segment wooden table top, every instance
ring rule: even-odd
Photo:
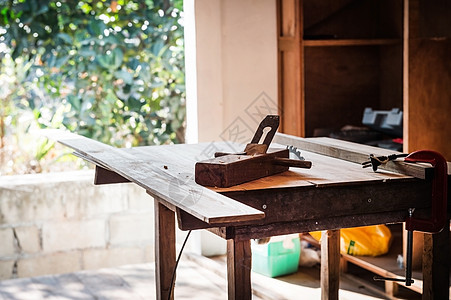
[[[359,145],[330,139],[311,139],[314,144],[322,145],[317,152],[318,147],[301,147],[301,151],[306,160],[312,161],[312,169],[299,169],[291,168],[286,172],[228,188],[207,188],[194,183],[194,168],[197,161],[213,157],[214,151],[242,151],[244,146],[224,142],[135,147],[131,148],[115,148],[87,138],[67,132],[55,131],[48,131],[46,135],[75,150],[76,154],[103,168],[114,172],[146,189],[149,193],[184,211],[210,225],[256,221],[264,218],[265,214],[262,210],[251,207],[223,195],[229,193],[273,189],[307,188],[339,186],[408,180],[413,177],[382,170],[376,173],[369,168],[363,169],[360,164],[369,156],[365,152],[371,151],[377,155],[385,155],[387,150]],[[361,156],[354,157],[336,158],[330,156],[340,156],[342,152],[333,147],[343,147],[349,150],[347,155],[353,151]],[[278,134],[276,141],[283,144],[289,136]],[[308,142],[310,139],[294,138],[303,143]],[[419,166],[420,173],[428,167]],[[344,160],[362,160],[357,163]],[[326,150],[332,153],[315,153]],[[270,146],[277,147],[277,143]]]

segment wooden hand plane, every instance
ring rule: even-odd
[[[289,149],[274,149],[269,147],[279,125],[279,116],[275,115],[267,115],[259,125],[250,143],[247,144],[243,152],[233,153],[216,152],[214,158],[195,163],[195,179],[196,183],[206,186],[223,187],[228,187],[286,171],[291,167],[311,168],[311,161],[289,159]]]

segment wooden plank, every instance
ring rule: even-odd
[[[407,140],[406,150],[410,152],[415,150],[426,149],[434,150],[441,153],[447,160],[451,160],[451,140],[448,133],[451,132],[451,118],[448,117],[451,110],[451,89],[449,88],[451,80],[451,72],[448,67],[449,55],[451,48],[451,38],[438,40],[420,39],[410,40],[409,45],[409,97],[407,111],[408,121],[406,130],[408,139]],[[447,17],[449,21],[451,18]]]
[[[412,177],[385,171],[373,172],[371,168],[362,169],[361,165],[307,151],[301,151],[306,160],[313,162],[311,169],[293,168],[283,173],[278,174],[227,188],[210,188],[216,192],[245,191],[263,189],[316,186],[318,187],[327,185],[350,184],[358,182],[386,181],[410,178]]]
[[[409,7],[413,1],[410,0],[403,0],[403,27],[402,66],[402,86],[403,108],[403,151],[408,152],[409,137],[408,132],[410,118],[409,113],[409,53],[409,39],[413,29],[409,24],[409,20],[412,16],[410,12]]]
[[[230,238],[227,242],[227,267],[228,289],[228,300],[249,300],[252,298],[251,279],[251,249],[250,240],[244,240],[238,241]]]
[[[302,38],[303,25],[301,21],[301,6],[300,1],[290,0],[279,0],[277,6],[280,16],[278,24],[278,43],[279,89],[279,106],[283,109],[279,112],[281,115],[281,121],[280,130],[289,134],[304,135],[304,107],[303,79],[303,55]]]
[[[344,175],[344,182],[337,181],[324,184],[321,178],[307,177],[316,182],[297,181],[308,184],[283,188],[279,187],[256,189],[234,190],[232,188],[222,189],[221,193],[228,197],[265,212],[265,216],[263,220],[245,222],[241,224],[251,225],[249,224],[260,225],[281,222],[327,218],[354,215],[361,214],[362,216],[373,213],[386,213],[396,211],[401,211],[405,218],[410,207],[416,207],[417,213],[419,209],[428,209],[432,206],[429,201],[431,193],[431,186],[430,182],[404,176],[398,179],[396,174],[389,173],[383,180],[368,177],[368,181],[360,181],[348,182],[348,177]],[[190,229],[211,228],[208,224],[189,216],[185,211],[177,210],[180,228],[186,230]],[[396,195],[396,201],[389,201],[386,195]],[[215,226],[227,226],[227,224],[222,225],[216,222]],[[395,176],[393,180],[389,179],[391,175]],[[370,171],[370,175],[375,174]],[[327,182],[327,177],[323,180]]]
[[[389,45],[398,44],[402,42],[400,39],[333,39],[329,40],[304,40],[304,46],[309,47],[337,46],[359,46],[382,45]]]
[[[203,229],[208,228],[212,226],[217,226],[215,225],[210,225],[196,218],[180,209],[176,208],[177,223],[180,230],[188,230]]]
[[[434,234],[425,234],[424,238],[423,263],[423,293],[422,300],[445,299],[449,299],[449,286],[450,282],[449,278],[450,264],[449,254],[450,256],[449,226],[446,226],[440,233]]]
[[[340,269],[339,271],[340,257],[340,230],[328,230],[322,232],[321,243],[321,273],[320,277],[321,295],[321,300],[338,300],[339,281]]]
[[[399,284],[393,281],[385,281],[385,292],[389,297],[393,297],[393,298],[398,294],[399,290]]]
[[[404,211],[406,215],[409,207],[424,208],[431,208],[430,200],[431,188],[429,182],[412,179],[414,181],[376,182],[363,184],[331,185],[317,187],[257,190],[253,191],[245,191],[225,192],[226,196],[258,209],[265,211],[265,216],[264,220],[253,222],[253,224],[267,224],[271,223],[325,218],[374,213],[383,213],[393,211]],[[397,195],[395,201],[386,195]]]
[[[299,31],[298,25],[297,20],[298,22],[298,16],[296,12],[297,8],[296,7],[296,1],[292,0],[280,0],[278,4],[281,8],[280,10],[282,14],[282,19],[280,25],[279,31],[282,37],[290,37],[294,38],[299,39],[298,35]]]
[[[295,50],[296,46],[296,41],[298,44],[299,40],[294,38],[295,37],[287,36],[285,37],[279,37],[278,42],[279,51],[283,52],[286,51],[291,51]]]
[[[309,176],[304,172],[292,168],[288,171],[278,174],[256,180],[231,187],[227,188],[210,187],[210,189],[216,192],[221,192],[219,193],[234,191],[242,191],[261,190],[268,189],[285,188],[294,187],[309,186],[313,186],[314,184],[304,179]]]
[[[290,234],[294,232],[300,233],[314,231],[339,229],[344,228],[382,224],[393,223],[399,223],[405,221],[408,212],[402,211],[396,211],[394,212],[379,213],[360,215],[352,215],[333,217],[322,219],[301,220],[289,222],[269,223],[271,224],[230,227],[222,227],[218,230],[208,230],[226,239],[234,238],[239,240],[256,239],[278,235]]]
[[[61,143],[74,149],[84,157],[97,164],[139,185],[155,196],[161,198],[169,203],[182,209],[203,221],[211,224],[220,223],[239,223],[245,221],[263,219],[264,213],[235,201],[196,184],[194,180],[194,162],[197,157],[201,157],[202,153],[210,144],[196,145],[198,146],[182,145],[160,146],[145,147],[146,151],[138,148],[124,149],[117,149],[90,139],[66,132],[56,131],[47,131],[48,136],[57,140]],[[222,143],[224,147],[229,144]]]
[[[448,137],[451,129],[451,122],[447,114],[451,108],[449,83],[451,79],[451,73],[447,67],[448,55],[451,45],[449,35],[451,18],[449,18],[451,7],[448,1],[436,1],[432,2],[415,0],[405,1],[405,26],[404,84],[404,151],[412,151],[427,148],[440,152],[447,160],[451,160],[451,143]]]
[[[112,171],[111,171],[99,166],[95,166],[95,173],[94,184],[97,185],[107,184],[120,183],[130,182],[131,181],[123,177]]]
[[[370,153],[378,156],[394,154],[399,152],[389,150],[370,146],[353,143],[345,141],[328,138],[304,138],[296,137],[280,133],[277,133],[274,138],[274,142],[285,145],[293,145],[302,151],[304,150],[360,164],[368,160]],[[384,170],[407,175],[422,179],[430,178],[433,173],[433,168],[424,164],[417,164],[405,163],[401,161],[392,161],[380,166],[378,169]]]
[[[337,183],[349,181],[361,181],[388,180],[396,178],[406,178],[400,175],[385,173],[375,173],[368,169],[363,169],[358,165],[312,153],[303,150],[303,155],[309,160],[313,162],[313,169],[298,169],[292,168],[290,172],[286,172],[280,175],[273,176],[249,183],[249,185],[240,185],[232,188],[237,190],[258,189],[260,185],[266,188],[273,186],[278,187],[301,186]],[[175,169],[166,164],[165,172],[176,177],[181,172],[192,173],[197,157],[205,145],[171,145],[169,146],[164,146],[166,151],[161,151],[156,152],[157,147],[153,146],[147,147],[139,147],[128,149],[121,149],[129,156],[139,161],[146,161],[156,159],[163,161],[174,161],[175,156],[177,159]],[[337,140],[329,139],[325,139],[332,141],[331,144],[342,142]],[[383,149],[368,147],[372,150],[377,149],[380,151],[385,151]],[[221,143],[217,143],[217,147],[221,147]],[[164,168],[164,164],[160,162],[160,165]],[[351,143],[347,143],[350,145],[359,145]],[[223,191],[219,189],[213,189],[216,191]],[[312,139],[300,139],[305,140],[309,141]],[[297,139],[298,138],[289,136],[291,138]],[[366,159],[366,155],[361,156]],[[382,153],[387,155],[387,152]]]
[[[158,300],[165,300],[174,299],[174,295],[173,292],[174,286],[171,286],[172,275],[175,269],[176,259],[176,251],[175,246],[176,242],[175,235],[175,216],[174,212],[167,208],[156,199],[155,200],[155,262],[156,266],[155,269],[156,291],[157,291],[156,295]]]
[[[318,187],[327,185],[352,184],[357,182],[366,183],[374,181],[380,181],[403,180],[411,177],[403,175],[381,171],[376,173],[371,170],[371,168],[364,169],[358,164],[343,160],[314,153],[303,152],[306,158],[307,159],[312,161],[312,168],[307,170],[297,169],[292,169],[292,171],[298,173],[302,172],[304,179]]]

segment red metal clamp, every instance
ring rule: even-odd
[[[436,233],[441,231],[447,224],[447,163],[444,157],[440,154],[436,152],[428,150],[421,150],[412,153],[407,156],[404,161],[409,162],[423,162],[430,163],[434,168],[434,174],[432,180],[432,201],[431,216],[429,219],[413,218],[414,207],[409,209],[409,215],[406,221],[407,238],[406,269],[406,275],[404,279],[400,278],[391,278],[376,276],[375,275],[374,280],[383,281],[387,280],[392,281],[404,282],[407,287],[414,283],[412,279],[412,261],[413,239],[413,230],[431,233]]]
[[[431,233],[436,233],[441,231],[447,223],[447,163],[445,158],[440,154],[434,151],[428,150],[422,150],[411,153],[407,156],[404,161],[409,162],[421,162],[430,163],[434,168],[434,173],[432,181],[432,202],[431,215],[430,219],[416,218],[412,216],[409,216],[406,221],[406,230],[411,231],[419,231]]]

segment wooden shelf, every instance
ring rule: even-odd
[[[399,39],[330,39],[328,40],[304,40],[302,44],[306,47],[314,47],[335,46],[367,46],[388,45],[401,44],[403,40]]]
[[[364,256],[355,256],[344,254],[342,254],[342,258],[346,261],[369,271],[382,277],[397,278],[405,278],[405,268],[400,268],[397,264],[397,256],[403,253],[402,238],[402,233],[398,234],[393,231],[393,240],[389,252],[385,255],[376,257]],[[393,282],[396,284],[401,285],[414,291],[420,294],[422,293],[422,274],[420,270],[414,270],[412,273],[412,278],[415,282],[410,286],[405,286],[405,284],[400,282]]]
[[[382,277],[395,278],[405,278],[405,271],[404,267],[399,267],[397,261],[397,257],[403,253],[403,230],[401,224],[392,224],[394,225],[389,225],[392,233],[392,242],[388,253],[384,255],[375,257],[365,256],[355,256],[344,254],[341,255],[342,259],[347,262],[369,271]],[[423,275],[421,269],[414,269],[412,272],[412,278],[414,282],[410,287],[401,282],[396,282],[386,281],[386,293],[389,294],[387,287],[387,283],[395,285],[399,285],[409,289],[417,293],[422,294],[423,290]],[[451,272],[449,276],[451,283]]]
[[[406,0],[277,0],[278,14],[279,103],[281,114],[281,132],[304,137],[316,136],[322,130],[337,130],[347,125],[361,125],[363,111],[367,106],[377,110],[389,110],[393,108],[403,108],[403,127],[404,153],[422,149],[430,149],[441,153],[446,159],[451,161],[451,139],[445,137],[451,130],[451,120],[447,113],[451,108],[451,90],[449,86],[451,75],[448,64],[451,45],[451,6],[448,1]]]
[[[448,62],[451,45],[451,6],[448,1],[406,0],[370,0],[366,1],[350,0],[278,0],[279,82],[279,103],[282,116],[281,132],[304,137],[315,136],[323,129],[336,130],[348,125],[360,125],[362,113],[367,106],[377,110],[389,110],[395,107],[403,108],[403,127],[404,153],[422,149],[430,149],[440,153],[451,162],[451,139],[447,138],[451,129],[451,118],[447,115],[451,108],[451,90],[449,86],[451,75]],[[346,260],[383,276],[403,276],[403,270],[396,270],[396,256],[403,251],[400,245],[396,254],[376,258],[347,256]],[[421,275],[414,275],[416,283],[409,288],[420,292]]]

